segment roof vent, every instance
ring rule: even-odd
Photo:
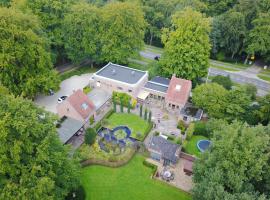
[[[88,106],[88,104],[86,103],[84,103],[81,105],[82,109],[87,110]]]
[[[178,85],[176,85],[176,90],[179,91],[181,90],[181,85],[176,84]]]
[[[116,74],[116,70],[114,69],[112,69],[112,75],[115,75]]]
[[[131,74],[133,77],[135,75],[135,71],[132,71]]]

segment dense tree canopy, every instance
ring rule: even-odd
[[[245,33],[246,35],[245,19],[242,13],[233,11],[229,11],[215,18],[214,17],[213,26],[213,30],[211,33],[211,40],[213,44],[214,44],[212,49],[213,53],[217,52],[221,50],[231,55],[233,59],[236,54],[240,53],[243,47],[244,43]]]
[[[237,122],[235,122],[229,125],[219,124],[220,128],[214,132],[214,136],[212,139],[212,146],[209,152],[204,153],[201,158],[196,161],[194,168],[194,176],[193,180],[195,184],[193,190],[193,199],[196,200],[223,199],[242,200],[265,200],[269,198],[270,191],[269,184],[270,179],[269,172],[270,160],[269,156],[270,134],[270,127],[265,127],[261,126],[253,127]]]
[[[103,20],[101,24],[101,56],[100,54],[101,60],[108,62],[108,61],[122,63],[126,63],[128,58],[137,53],[143,46],[144,33],[146,24],[144,18],[142,10],[140,6],[134,3],[128,3],[130,2],[122,3],[118,3],[110,3],[104,6],[102,10],[102,16]]]
[[[57,119],[42,109],[36,107],[30,101],[20,98],[16,98],[1,93],[0,96],[0,158],[0,199],[30,199],[37,200],[42,199],[46,200],[57,199],[63,199],[71,189],[77,185],[78,171],[77,164],[69,156],[68,150],[59,140],[54,122]]]
[[[99,57],[100,48],[100,32],[102,20],[101,19],[101,12],[95,7],[89,4],[85,3],[79,3],[81,4],[75,5],[71,8],[71,12],[65,16],[65,21],[64,19],[63,27],[65,30],[65,48],[68,56],[74,63],[78,63],[86,59],[90,59],[93,61],[97,61]]]
[[[194,104],[199,107],[203,108],[207,112],[209,116],[214,118],[225,119],[230,122],[236,119],[242,120],[248,108],[251,103],[251,94],[247,92],[246,87],[239,87],[232,90],[227,90],[222,86],[215,83],[209,84],[203,84],[195,88],[193,92],[192,99]]]
[[[47,34],[52,46],[52,50],[54,54],[54,60],[58,59],[63,58],[65,57],[63,45],[63,37],[65,33],[65,31],[62,26],[63,18],[64,20],[64,15],[69,12],[70,7],[74,1],[75,0],[60,0],[62,1],[56,0],[26,0],[27,4],[27,5],[32,11],[35,14],[39,17],[43,27],[45,30]]]
[[[204,77],[207,73],[209,61],[210,48],[209,39],[208,35],[210,31],[209,19],[204,17],[202,14],[189,8],[174,15],[172,20],[173,24],[171,30],[165,30],[163,34],[163,41],[165,45],[164,52],[162,56],[160,61],[162,69],[163,74],[167,76],[171,76],[172,74],[176,74],[176,76],[191,80],[195,80],[199,77]]]
[[[57,89],[59,82],[55,73],[52,69],[52,64],[48,46],[48,42],[39,25],[39,22],[36,17],[28,14],[24,14],[17,10],[5,8],[0,8],[0,62],[0,82],[9,89],[13,94],[28,97],[34,97],[37,93],[47,92],[50,88]]]

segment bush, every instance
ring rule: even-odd
[[[186,132],[187,133],[186,138],[188,140],[190,140],[194,132],[194,123],[191,123],[188,128]]]
[[[179,138],[176,140],[176,144],[181,145],[182,144],[182,140],[183,139]]]
[[[132,98],[131,96],[126,93],[124,93],[113,91],[112,97],[114,101],[118,104],[121,104],[122,101],[123,105],[123,106],[127,107],[130,102]]]
[[[86,130],[85,137],[85,143],[89,145],[92,145],[95,141],[97,133],[96,133],[95,129],[91,128],[89,128]]]
[[[184,133],[186,129],[186,125],[184,121],[183,120],[179,120],[178,125],[177,123],[177,128],[181,130],[182,133]]]
[[[232,88],[233,84],[229,76],[224,76],[219,75],[215,76],[212,80],[213,83],[216,83],[223,86],[225,89],[230,90]]]
[[[137,100],[134,98],[132,98],[131,101],[131,107],[134,108],[135,108],[136,104],[137,104]]]
[[[83,92],[86,94],[89,94],[87,93],[91,92],[91,90],[92,90],[90,86],[86,86],[83,88]]]
[[[161,134],[157,131],[155,131],[154,134],[154,136],[159,136]]]
[[[196,123],[195,121],[194,128],[194,135],[202,135],[206,137],[210,136],[208,134],[208,133],[206,125],[206,123],[201,121],[197,121]]]
[[[92,125],[94,122],[95,121],[94,116],[91,116],[89,120],[89,124]]]
[[[175,136],[173,136],[169,135],[167,138],[167,140],[174,141],[175,140]]]
[[[222,51],[221,51],[216,55],[216,59],[219,61],[225,61],[226,59],[225,53]]]
[[[257,87],[255,85],[251,84],[246,84],[245,86],[244,84],[245,91],[246,89],[246,94],[251,97],[252,100],[255,100],[256,98],[257,91]]]

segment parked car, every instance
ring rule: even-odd
[[[58,103],[62,103],[68,96],[63,96],[59,97],[57,101]]]

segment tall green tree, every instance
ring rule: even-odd
[[[266,61],[270,62],[270,14],[269,12],[267,13],[262,13],[255,19],[254,19],[252,23],[254,27],[249,33],[248,42],[247,52],[250,54],[258,54],[264,57]]]
[[[202,154],[201,158],[197,160],[193,169],[194,173],[193,182],[194,180],[193,197],[194,200],[225,199],[252,200],[264,200],[269,199],[269,160],[269,147],[270,143],[269,128],[261,126],[252,127],[238,122],[233,123],[229,125],[222,124],[220,129],[213,132],[214,136],[212,139],[212,146],[209,151]]]
[[[174,15],[172,19],[173,25],[171,30],[166,29],[163,34],[162,39],[165,45],[164,52],[160,60],[162,71],[165,76],[171,76],[172,74],[176,74],[176,76],[191,80],[195,80],[199,77],[206,76],[209,62],[210,49],[209,36],[210,28],[209,19],[204,17],[202,14],[189,8]]]
[[[228,91],[222,86],[215,83],[209,84],[203,84],[195,88],[193,92],[192,99],[195,105],[202,108],[207,112],[210,117],[221,119],[224,119],[230,122],[236,119],[243,120],[245,115],[246,111],[251,103],[251,95],[249,95],[244,87],[241,87]]]
[[[48,92],[49,89],[57,89],[59,85],[59,81],[56,72],[52,70],[52,65],[49,46],[45,36],[43,33],[38,21],[35,16],[28,14],[24,14],[18,10],[5,8],[0,8],[0,62],[0,82],[9,89],[14,94],[33,98],[36,94]]]
[[[122,3],[120,2],[106,4],[102,9],[102,13],[103,20],[101,30],[101,61],[108,62],[127,63],[128,58],[135,54],[138,54],[138,51],[142,48],[144,44],[143,39],[146,25],[141,7],[135,3],[127,2]]]
[[[211,33],[211,41],[215,44],[211,45],[215,48],[213,52],[221,51],[221,50],[225,52],[226,53],[231,55],[231,58],[235,58],[233,57],[238,54],[239,55],[243,49],[245,36],[246,34],[246,29],[245,18],[243,14],[239,12],[233,11],[229,11],[215,18],[213,22],[214,23],[212,32]]]
[[[68,13],[71,6],[74,2],[74,0],[60,0],[62,1],[56,0],[27,0],[27,6],[31,9],[33,13],[39,17],[41,22],[42,22],[42,26],[45,30],[51,43],[51,47],[53,54],[53,60],[54,62],[59,61],[61,61],[66,57],[64,49],[64,43],[63,36],[65,35],[65,31],[62,25],[63,20],[66,13],[67,14]]]
[[[58,137],[55,125],[56,118],[42,109],[37,107],[31,102],[20,97],[16,98],[1,93],[0,96],[0,159],[0,175],[1,179],[0,194],[0,199],[31,199],[36,200],[43,199],[47,200],[56,199],[64,199],[71,189],[78,185],[79,165],[70,156],[68,148],[61,143]]]
[[[71,12],[66,15],[63,24],[63,28],[65,31],[64,39],[65,43],[64,45],[69,59],[70,59],[75,63],[80,63],[82,60],[89,59],[93,62],[98,61],[100,49],[100,27],[102,22],[101,17],[101,12],[95,7],[89,4],[85,3],[80,3],[75,5],[71,8]]]

